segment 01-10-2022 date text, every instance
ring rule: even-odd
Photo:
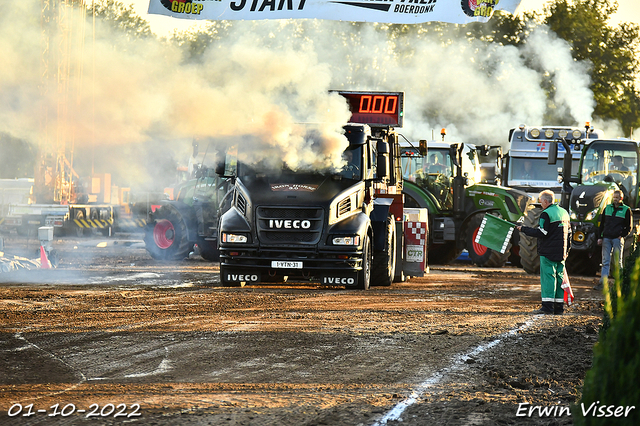
[[[66,417],[75,414],[84,414],[85,417],[107,417],[112,416],[115,418],[120,417],[124,417],[128,418],[141,416],[140,405],[136,403],[129,405],[123,403],[119,404],[115,404],[109,403],[102,406],[98,404],[91,404],[88,409],[78,409],[72,402],[62,406],[58,403],[51,406],[47,409],[36,409],[33,404],[24,405],[17,403],[11,406],[7,413],[9,417],[17,417],[15,416],[29,417],[34,415],[43,414],[53,418],[59,416]]]

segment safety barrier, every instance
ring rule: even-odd
[[[80,228],[90,228],[105,229],[111,227],[114,223],[113,219],[106,220],[96,219],[74,219],[73,222]]]

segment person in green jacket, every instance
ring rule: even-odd
[[[534,314],[551,314],[562,315],[564,308],[564,290],[561,286],[564,278],[565,262],[570,249],[571,234],[570,217],[566,210],[554,203],[554,193],[548,189],[540,193],[539,201],[543,209],[539,221],[539,226],[535,228],[523,226],[515,227],[526,235],[538,238],[538,253],[540,257],[540,271],[542,307]]]
[[[623,262],[624,240],[630,233],[632,225],[632,216],[631,209],[623,203],[623,193],[619,190],[613,191],[612,202],[606,206],[602,215],[599,228],[599,234],[598,245],[602,245],[602,265],[600,283],[593,288],[597,290],[601,290],[605,279],[609,278],[612,251],[614,254],[614,259],[620,269],[622,268]]]

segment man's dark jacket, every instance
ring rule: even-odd
[[[521,231],[529,236],[538,238],[538,254],[552,261],[559,262],[565,260],[569,252],[570,248],[571,229],[569,216],[566,210],[556,204],[552,204],[542,211],[539,221],[539,227],[535,228],[522,226]]]
[[[627,237],[631,231],[632,223],[632,216],[631,209],[622,203],[616,208],[612,202],[606,206],[601,218],[599,233],[600,238],[604,238],[615,239],[621,237]]]

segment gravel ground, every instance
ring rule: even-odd
[[[135,236],[107,240],[93,239],[55,241],[60,260],[56,270],[35,270],[0,274],[0,424],[120,424],[126,422],[162,425],[268,425],[293,424],[308,425],[441,424],[454,425],[507,424],[564,425],[573,423],[566,410],[579,399],[580,387],[590,363],[602,315],[602,296],[592,289],[593,278],[573,277],[572,282],[577,301],[563,316],[531,315],[539,305],[539,278],[512,267],[485,269],[459,263],[445,267],[432,267],[428,276],[365,292],[303,283],[224,288],[218,283],[218,265],[198,258],[163,265],[151,259]],[[115,418],[115,414],[87,418],[88,412],[51,416],[53,404],[72,404],[78,409],[125,404],[125,414],[135,411],[134,404],[140,404],[139,416]],[[26,254],[34,250],[33,243],[5,237],[5,251]],[[518,411],[540,406],[558,408],[555,415],[517,416]],[[48,413],[23,416],[29,404]],[[24,408],[20,415],[8,416],[16,404]]]

